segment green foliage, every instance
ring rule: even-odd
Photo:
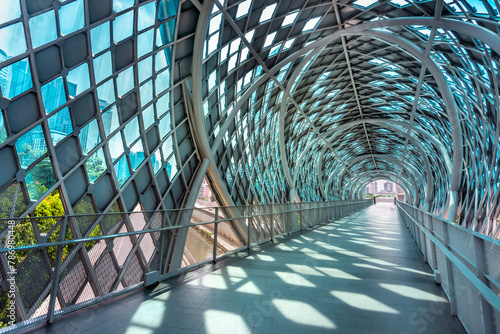
[[[12,184],[2,192],[0,194],[0,218],[10,218],[17,186],[17,182]],[[23,194],[21,188],[19,188],[18,193],[17,199],[15,205],[14,213],[14,217],[19,217],[26,209],[26,205],[24,201]],[[2,226],[1,228],[2,232],[6,227]]]
[[[374,195],[371,193],[366,193],[366,198],[370,198],[368,199],[374,198]]]
[[[106,171],[106,165],[100,157],[96,154],[95,154],[89,158],[85,164],[86,170],[87,168],[87,173],[90,181],[93,182],[99,177],[103,174],[102,173]]]

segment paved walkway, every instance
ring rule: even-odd
[[[221,261],[215,266],[209,265],[187,274],[164,282],[153,288],[144,290],[68,316],[47,327],[32,331],[32,333],[116,333],[139,334],[180,333],[326,333],[464,333],[463,328],[457,318],[449,315],[449,305],[441,288],[434,283],[429,267],[424,263],[415,243],[399,218],[393,203],[379,203],[360,212],[326,225],[286,238],[279,239],[276,245],[266,244],[258,251],[242,253]]]

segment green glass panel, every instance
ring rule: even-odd
[[[22,168],[26,168],[43,155],[47,152],[47,150],[43,133],[42,127],[40,124],[16,140],[16,151],[18,155],[20,163]]]
[[[32,201],[38,200],[45,192],[55,184],[55,181],[51,163],[49,158],[47,157],[27,172],[25,179],[25,182],[28,189],[29,196]]]
[[[86,161],[85,166],[90,183],[94,183],[107,169],[103,150],[101,148]]]

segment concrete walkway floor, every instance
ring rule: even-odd
[[[449,315],[449,304],[442,290],[434,281],[430,270],[409,233],[399,218],[395,205],[391,203],[379,203],[357,213],[320,227],[304,231],[289,238],[278,238],[276,245],[266,244],[248,253],[244,252],[178,277],[165,281],[153,288],[149,288],[67,316],[46,327],[35,329],[30,333],[125,333],[129,334],[176,333],[326,333],[463,333],[464,329],[457,318]]]

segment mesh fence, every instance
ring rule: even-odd
[[[485,333],[486,328],[493,328],[493,332],[500,332],[499,314],[500,304],[500,245],[498,241],[422,212],[405,204],[399,203],[399,209],[403,220],[413,232],[415,239],[422,239],[430,264],[436,261],[436,269],[441,275],[441,285],[448,297],[455,306],[457,314],[467,331],[471,333]],[[413,219],[413,215],[424,217],[423,221],[432,222],[432,224],[427,223],[424,227],[430,235],[434,235],[435,239],[431,240],[429,236],[422,237],[423,232]],[[491,308],[492,318],[485,316],[483,312],[489,313]],[[481,293],[487,293],[490,299],[486,299]],[[494,294],[484,292],[489,289]],[[446,245],[443,240],[449,240]],[[429,215],[427,218],[421,215]],[[473,276],[479,278],[473,280]],[[447,256],[442,248],[446,250]]]
[[[0,252],[0,332],[52,317],[51,309],[56,316],[95,303],[121,291],[133,289],[143,284],[147,274],[156,269],[166,274],[170,269],[165,264],[165,259],[169,258],[182,229],[187,230],[181,267],[187,267],[213,258],[215,249],[216,257],[252,244],[265,241],[280,234],[290,233],[369,205],[372,201],[360,201],[356,206],[348,202],[333,202],[320,205],[311,203],[271,204],[240,207],[219,207],[161,211],[95,214],[60,217],[28,217],[11,221],[0,220],[3,231],[0,235],[4,247]],[[179,224],[184,221],[188,224],[180,228]]]

